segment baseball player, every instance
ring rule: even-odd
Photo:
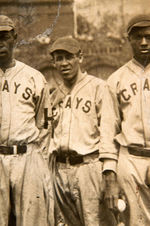
[[[105,208],[104,204],[102,202],[102,195],[101,174],[102,164],[99,160],[100,129],[101,106],[104,87],[104,81],[81,71],[80,65],[83,59],[81,49],[78,42],[74,38],[66,37],[60,37],[52,45],[50,51],[52,56],[57,70],[63,79],[60,89],[56,89],[51,96],[53,119],[53,145],[51,145],[51,157],[50,161],[54,190],[56,201],[65,218],[67,225],[72,226],[86,226],[115,225],[115,221],[109,210]]]
[[[10,210],[16,218],[16,226],[44,226],[55,225],[49,219],[50,215],[49,211],[48,188],[47,184],[49,183],[48,168],[46,162],[42,156],[42,152],[46,152],[49,141],[50,133],[49,125],[48,121],[49,117],[47,108],[48,104],[47,97],[46,81],[41,73],[25,64],[14,59],[13,54],[13,50],[17,37],[15,25],[11,19],[4,15],[0,15],[0,226],[8,226]]]
[[[118,197],[116,172],[118,175],[118,180],[125,192],[129,206],[130,214],[128,226],[146,226],[150,225],[150,190],[149,186],[150,182],[150,113],[150,15],[137,15],[129,21],[127,28],[128,39],[133,51],[133,58],[109,77],[106,90],[102,109],[101,128],[101,148],[100,159],[104,162],[103,169],[104,178],[106,176],[109,186],[106,186],[106,197],[109,208],[116,208],[116,201]],[[118,161],[118,171],[116,168]]]

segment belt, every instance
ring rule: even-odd
[[[22,154],[27,152],[27,146],[25,145],[14,145],[12,146],[0,146],[0,154],[7,155],[11,155]]]
[[[62,152],[61,154],[61,150],[56,156],[56,162],[65,163],[69,163],[70,165],[74,165],[84,163],[82,162],[87,162],[86,159],[90,159],[91,156],[92,160],[94,157],[94,159],[98,158],[99,154],[99,151],[97,150],[91,153],[86,155],[81,155],[77,154],[75,155],[71,155],[69,152],[71,151],[66,152]]]
[[[129,154],[137,156],[150,157],[150,150],[145,150],[141,148],[136,147],[138,148],[132,147],[128,147],[128,150]]]

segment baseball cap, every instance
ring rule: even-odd
[[[13,22],[9,17],[4,15],[0,15],[0,31],[9,31],[15,28],[15,26]]]
[[[74,54],[78,52],[79,52],[80,48],[81,49],[78,41],[75,39],[74,38],[65,36],[66,37],[61,37],[56,40],[52,45],[50,49],[50,53],[54,53],[52,52],[59,50],[64,50],[70,53]]]
[[[127,33],[129,34],[134,27],[146,27],[150,26],[150,15],[148,14],[139,14],[141,15],[137,15],[130,20],[127,26]]]

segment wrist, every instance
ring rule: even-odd
[[[116,177],[116,173],[112,170],[105,170],[104,172],[103,170],[103,175],[108,176]]]
[[[108,184],[112,182],[117,182],[117,174],[113,171],[109,170],[105,170],[103,173],[103,177],[106,183],[108,183]]]

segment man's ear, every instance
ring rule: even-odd
[[[14,34],[14,39],[16,40],[18,36],[16,32]]]
[[[17,43],[17,38],[18,36],[16,32],[15,31],[13,35],[14,37],[14,45],[18,44]]]
[[[54,58],[54,55],[50,53],[49,55],[50,57],[50,62],[55,68],[56,66]]]
[[[79,60],[79,63],[82,63],[83,61],[83,53],[81,51],[78,56]]]
[[[16,31],[13,31],[14,40],[16,41],[18,36]]]
[[[55,69],[56,67],[56,63],[53,61],[52,63],[54,67]]]

